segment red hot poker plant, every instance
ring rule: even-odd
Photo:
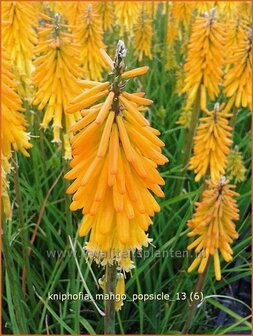
[[[157,167],[169,161],[160,151],[164,144],[157,136],[160,132],[150,126],[148,122],[140,111],[146,105],[150,105],[152,101],[144,97],[144,92],[128,93],[124,90],[126,79],[145,74],[149,67],[143,67],[128,71],[125,71],[124,59],[126,55],[126,50],[123,42],[119,41],[114,63],[109,57],[103,53],[108,63],[112,68],[113,81],[101,83],[90,81],[83,81],[83,86],[89,88],[72,100],[67,110],[68,113],[81,112],[83,118],[71,128],[71,132],[77,132],[71,141],[73,158],[70,171],[64,177],[75,180],[68,189],[66,193],[73,194],[73,200],[70,207],[73,211],[81,209],[84,216],[79,233],[81,237],[91,233],[86,248],[90,256],[103,265],[115,263],[127,271],[133,267],[130,257],[130,252],[148,245],[151,240],[146,233],[155,213],[160,211],[160,207],[151,192],[160,197],[165,197],[159,185],[163,185],[164,181],[157,171]]]

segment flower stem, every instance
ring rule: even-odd
[[[115,264],[111,265],[107,264],[106,268],[106,272],[105,293],[105,307],[104,328],[104,334],[115,334],[115,302],[114,298],[115,296],[115,292],[117,273],[117,267]]]
[[[189,304],[189,308],[188,306],[189,313],[186,321],[183,328],[182,332],[183,336],[184,334],[188,334],[188,332],[191,327],[197,308],[201,296],[199,295],[200,293],[203,289],[205,282],[205,281],[209,266],[209,260],[207,264],[204,272],[198,275],[198,277],[193,293],[193,301],[190,301]],[[195,294],[198,294],[196,300],[195,297],[196,297]]]
[[[195,102],[193,108],[190,126],[187,136],[185,140],[185,147],[183,152],[182,163],[182,168],[180,174],[179,174],[181,178],[180,178],[175,191],[175,195],[180,195],[184,184],[185,177],[187,166],[189,162],[191,156],[191,152],[193,144],[193,141],[197,124],[198,122],[200,111],[200,89],[199,89],[196,96]]]
[[[233,129],[233,132],[235,127],[237,115],[238,114],[238,110],[236,107],[232,113],[233,115],[230,121],[230,125]]]

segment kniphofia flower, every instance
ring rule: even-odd
[[[100,1],[96,3],[93,4],[97,6],[97,10],[101,18],[102,22],[102,26],[104,31],[112,31],[115,18],[114,17],[114,6],[113,2],[109,1]]]
[[[85,236],[90,232],[89,240],[86,247],[89,255],[102,264],[117,262],[124,270],[128,270],[132,267],[130,259],[130,252],[148,245],[150,239],[145,233],[152,222],[151,217],[161,209],[151,192],[160,197],[164,196],[160,187],[164,182],[157,170],[157,166],[163,164],[169,160],[161,153],[161,147],[165,145],[157,136],[160,132],[151,127],[140,110],[143,106],[150,105],[152,101],[144,97],[144,92],[130,93],[123,90],[127,79],[145,74],[149,70],[146,66],[132,70],[126,72],[123,61],[126,54],[124,43],[120,41],[114,62],[106,55],[107,61],[112,66],[113,78],[111,82],[90,82],[90,88],[72,100],[67,112],[74,113],[81,111],[83,118],[70,130],[78,133],[71,139],[73,158],[71,165],[71,170],[66,174],[66,178],[75,180],[68,189],[67,193],[74,194],[70,209],[74,211],[81,208],[84,216],[80,227],[79,236]]]
[[[134,38],[133,42],[134,46],[134,55],[140,62],[142,61],[144,57],[149,57],[147,58],[152,59],[152,55],[151,50],[153,32],[152,29],[152,20],[147,14],[145,10],[145,8],[142,4],[142,9],[140,12],[139,17],[135,26],[134,27]]]
[[[232,138],[232,127],[228,123],[229,118],[233,115],[226,113],[220,108],[218,103],[216,103],[213,111],[205,110],[206,117],[200,118],[200,123],[198,127],[196,136],[194,138],[194,144],[193,151],[194,153],[190,161],[189,168],[196,173],[195,180],[198,181],[206,174],[210,173],[211,179],[216,182],[222,175],[224,175],[227,162],[227,156],[229,152],[229,147],[232,143],[231,136]]]
[[[187,60],[185,66],[185,85],[182,92],[188,93],[187,107],[191,106],[199,93],[201,104],[201,108],[206,109],[206,95],[213,101],[219,93],[219,86],[222,74],[222,66],[224,63],[225,31],[222,23],[218,22],[215,16],[215,10],[212,10],[208,16],[198,16],[192,26],[192,32],[189,45]]]
[[[11,150],[20,151],[24,156],[29,156],[27,149],[33,146],[29,143],[30,137],[26,130],[27,124],[24,114],[23,115],[24,110],[22,107],[22,102],[17,92],[17,83],[16,78],[12,71],[12,63],[5,49],[2,49],[2,69],[1,80],[2,84],[1,99],[1,107],[2,113],[1,124],[2,151],[3,155],[9,160],[11,156]]]
[[[78,16],[77,23],[76,35],[80,46],[80,55],[82,66],[84,70],[84,75],[86,79],[98,80],[102,80],[102,74],[103,70],[107,69],[108,67],[100,53],[100,49],[106,49],[106,46],[103,41],[103,36],[102,23],[101,18],[97,11],[95,5],[89,4],[82,13]]]
[[[25,1],[4,1],[2,4],[2,11],[1,15],[2,19],[5,23],[2,28],[3,45],[11,59],[14,67],[13,70],[14,71],[19,83],[18,88],[19,92],[22,96],[27,98],[29,92],[28,87],[32,69],[33,46],[36,42],[36,34],[34,28],[37,24],[37,7],[33,2]]]
[[[226,73],[225,78],[223,83],[224,89],[224,93],[229,99],[226,107],[226,111],[229,111],[234,105],[236,108],[241,107],[247,107],[252,110],[252,29],[248,27],[248,34],[245,34],[240,40],[237,47],[236,45],[231,56],[227,61],[230,65]]]
[[[117,19],[117,23],[119,27],[120,31],[120,36],[123,36],[126,32],[126,34],[133,35],[133,28],[138,19],[138,15],[140,10],[140,3],[137,1],[115,1],[114,4],[115,8],[115,12]]]
[[[233,19],[232,19],[227,22],[226,23],[226,42],[225,46],[226,54],[228,55],[228,59],[231,59],[231,57],[238,48],[241,43],[240,41],[243,40],[247,39],[248,29],[247,30],[248,22],[248,21],[243,18],[239,18],[237,17]]]
[[[235,183],[244,181],[245,179],[246,169],[244,165],[243,160],[242,153],[239,151],[237,145],[232,151],[231,149],[228,155],[228,160],[226,170],[228,178],[230,179],[234,178],[235,182]]]
[[[171,10],[172,16],[178,23],[182,23],[184,27],[189,27],[192,17],[194,8],[195,6],[194,2],[174,2],[173,1]]]
[[[166,59],[165,69],[168,70],[172,69],[177,67],[176,55],[175,50],[175,43],[178,38],[179,38],[180,32],[179,23],[177,18],[169,11],[168,15],[167,16],[166,37],[167,43],[166,47],[163,52],[167,54],[166,55],[165,59]],[[174,5],[175,4],[171,5],[174,6]]]
[[[201,201],[196,203],[196,209],[192,219],[187,222],[191,230],[188,234],[189,237],[195,237],[195,240],[187,247],[190,250],[194,249],[197,254],[197,256],[187,271],[190,272],[198,266],[198,272],[203,273],[211,257],[213,257],[214,263],[214,268],[216,280],[221,280],[220,259],[220,253],[226,262],[230,262],[232,259],[233,251],[230,246],[234,240],[238,238],[238,234],[235,227],[234,221],[239,219],[239,212],[235,197],[240,195],[234,191],[235,186],[227,183],[229,182],[222,176],[217,183],[210,180],[206,181],[207,189],[203,192]]]
[[[76,30],[79,19],[80,16],[83,15],[85,8],[87,8],[87,3],[80,1],[64,1],[62,2],[58,2],[60,7],[60,11],[67,19],[69,27],[72,31],[73,32],[77,31]]]
[[[175,40],[178,38],[179,34],[179,27],[177,18],[172,15],[171,12],[169,12],[167,24],[167,36],[166,34],[168,48],[172,48],[174,45]],[[170,49],[167,51],[170,52]]]
[[[60,16],[57,12],[54,18],[41,14],[46,22],[43,27],[38,28],[38,33],[39,39],[38,44],[35,49],[35,53],[38,57],[34,60],[35,70],[33,77],[34,84],[37,89],[33,100],[33,104],[38,106],[39,111],[45,109],[43,120],[41,125],[45,130],[53,120],[53,131],[54,135],[53,142],[61,143],[61,131],[63,132],[65,155],[66,160],[70,158],[69,143],[67,132],[68,128],[73,125],[78,118],[81,118],[79,113],[71,115],[65,114],[65,110],[70,100],[79,92],[81,92],[82,85],[79,80],[83,73],[80,67],[79,50],[73,36],[68,30],[68,26],[61,23]]]
[[[29,156],[28,149],[33,146],[29,142],[30,138],[27,132],[27,123],[23,114],[24,110],[22,107],[22,102],[17,93],[17,89],[16,78],[12,71],[11,62],[6,50],[2,48],[1,87],[2,87],[1,94],[1,140],[2,148],[1,146],[2,185],[2,193],[3,209],[6,217],[10,218],[11,214],[11,209],[8,191],[8,174],[10,171],[10,161],[12,154],[12,150],[19,151],[26,156]]]

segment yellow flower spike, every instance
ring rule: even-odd
[[[174,45],[179,36],[179,25],[177,17],[175,17],[170,10],[168,14],[167,27],[167,33],[166,38],[167,36],[166,65],[166,69],[169,70],[176,67],[176,61]],[[173,6],[175,5],[173,2]]]
[[[207,117],[200,118],[200,123],[197,129],[197,133],[194,139],[193,155],[190,160],[189,169],[194,171],[196,174],[195,180],[199,181],[206,173],[210,172],[211,180],[217,181],[221,175],[224,175],[227,162],[227,156],[229,152],[229,147],[232,143],[232,128],[228,124],[228,118],[232,117],[232,115],[223,112],[218,103],[216,103],[213,111],[210,112],[206,110]]]
[[[152,41],[153,32],[152,29],[152,19],[149,18],[145,10],[144,4],[142,4],[142,8],[139,14],[139,17],[134,27],[134,37],[133,41],[134,49],[134,56],[141,62],[145,56],[146,58],[152,59],[151,47]]]
[[[130,35],[131,37],[133,34],[133,28],[138,19],[139,12],[140,8],[140,3],[137,1],[116,1],[114,2],[115,10],[115,14],[117,18],[117,25],[119,26],[120,30],[120,36],[123,36],[125,33]]]
[[[86,7],[87,9],[87,4],[86,2],[76,1],[70,1],[72,2],[66,1],[62,1],[64,2],[59,2],[60,8],[60,12],[67,18],[68,24],[73,33],[77,32],[76,31],[77,26],[79,18],[83,13],[85,9]]]
[[[2,154],[6,157],[8,161],[11,157],[11,150],[21,151],[24,156],[29,156],[27,150],[33,146],[29,142],[30,138],[28,133],[26,131],[27,123],[25,117],[23,113],[22,102],[17,93],[16,94],[17,87],[15,75],[11,71],[11,61],[7,54],[7,52],[4,48],[2,51],[2,71],[1,82],[2,88],[1,95],[2,105],[1,103],[2,113]]]
[[[116,287],[115,291],[116,297],[119,299],[115,301],[115,311],[120,311],[123,305],[123,298],[125,294],[125,282],[124,275],[122,273],[118,273],[120,274],[117,274]]]
[[[33,146],[29,143],[30,139],[29,135],[26,130],[27,124],[23,113],[22,102],[16,91],[17,87],[15,75],[12,73],[11,62],[10,58],[8,57],[6,49],[2,48],[1,86],[2,90],[1,91],[1,132],[2,145],[1,149],[2,181],[2,194],[3,210],[6,218],[11,219],[11,206],[8,191],[9,186],[8,175],[11,169],[9,160],[10,161],[12,154],[12,150],[21,152],[25,156],[29,157],[28,149]]]
[[[6,22],[2,28],[3,45],[11,59],[13,63],[15,76],[16,76],[19,83],[18,88],[19,94],[26,98],[30,95],[29,92],[30,80],[32,69],[33,48],[36,42],[36,34],[34,28],[37,24],[36,14],[38,13],[38,7],[32,2],[26,1],[22,2],[14,1],[6,1],[2,3],[2,21]]]
[[[97,8],[97,10],[100,15],[102,22],[103,26],[103,30],[106,31],[112,32],[113,28],[114,20],[114,6],[113,2],[107,1],[100,1],[94,4]]]
[[[125,70],[124,59],[126,55],[126,50],[123,42],[119,40],[112,73],[113,77],[106,94],[107,98],[101,96],[99,104],[93,105],[98,100],[91,98],[99,94],[94,88],[100,87],[104,90],[103,83],[89,86],[92,87],[72,100],[68,109],[75,113],[81,112],[84,106],[83,117],[71,130],[78,131],[71,139],[73,159],[71,163],[71,169],[64,177],[75,180],[68,189],[66,193],[74,193],[70,210],[82,209],[84,216],[79,233],[82,237],[90,233],[86,248],[90,257],[103,265],[114,263],[128,272],[133,266],[130,257],[130,252],[147,245],[151,240],[145,233],[152,222],[150,217],[160,210],[158,205],[151,192],[160,197],[165,196],[158,185],[163,185],[164,181],[159,174],[156,167],[168,161],[166,157],[162,155],[161,150],[164,144],[156,135],[157,131],[150,127],[148,122],[139,110],[142,106],[152,104],[151,100],[144,98],[144,93],[131,94],[123,91],[126,83],[122,75]],[[129,71],[131,77],[146,73],[148,67]]]
[[[225,47],[227,54],[228,55],[232,55],[239,46],[241,40],[243,40],[247,39],[247,33],[248,35],[247,29],[249,22],[243,18],[239,18],[237,17],[233,19],[232,19],[227,22],[226,23],[226,43]]]
[[[79,43],[81,47],[80,52],[80,56],[82,64],[85,74],[85,78],[93,80],[102,80],[102,72],[106,69],[108,69],[108,66],[101,54],[99,49],[106,49],[106,46],[103,41],[103,34],[101,17],[93,4],[89,4],[81,13],[78,17],[77,22],[76,35]]]
[[[252,28],[247,28],[247,34],[242,36],[238,43],[231,52],[231,57],[226,61],[230,65],[226,72],[223,84],[224,87],[223,92],[229,99],[226,109],[229,112],[233,105],[237,108],[241,106],[243,107],[247,107],[252,111]]]
[[[227,167],[226,168],[227,175],[229,178],[230,179],[234,178],[235,179],[235,183],[239,182],[243,182],[245,179],[246,169],[243,163],[243,160],[242,153],[238,151],[237,145],[234,150],[230,150],[229,154],[228,155]]]
[[[35,49],[35,53],[37,57],[34,61],[35,69],[33,75],[33,82],[37,90],[33,100],[33,104],[38,106],[39,111],[44,109],[44,114],[42,126],[45,130],[52,121],[53,131],[54,135],[53,142],[60,143],[63,137],[63,144],[65,151],[64,158],[71,159],[69,144],[69,135],[67,135],[68,129],[80,118],[80,114],[76,113],[72,115],[65,114],[67,105],[72,98],[79,92],[81,93],[82,87],[78,79],[82,76],[83,72],[79,66],[80,63],[79,56],[78,46],[74,40],[73,36],[68,30],[68,26],[62,23],[60,15],[57,13],[54,18],[43,14],[44,26],[38,28],[39,41]]]
[[[211,99],[209,100],[214,100],[219,93],[219,86],[222,76],[222,66],[225,62],[224,57],[225,35],[224,25],[218,22],[215,16],[215,9],[207,16],[202,17],[198,16],[192,26],[192,32],[190,40],[188,54],[184,69],[185,69],[185,84],[182,92],[188,94],[187,104],[186,108],[189,108],[193,103],[201,87],[201,101],[204,102],[203,95],[205,95]]]
[[[172,11],[172,16],[175,20],[176,21],[183,24],[186,29],[190,24],[192,18],[194,6],[194,2],[173,2],[172,4],[171,13]]]
[[[207,189],[203,191],[201,201],[196,203],[196,209],[192,219],[187,222],[191,230],[188,236],[195,237],[196,240],[188,246],[188,250],[194,249],[198,254],[194,261],[188,269],[188,273],[192,271],[199,265],[198,272],[203,273],[209,260],[213,256],[214,258],[214,267],[216,280],[221,280],[221,275],[219,254],[221,254],[226,262],[231,261],[233,252],[230,245],[233,241],[238,238],[238,234],[236,231],[234,221],[239,219],[239,209],[234,198],[240,195],[234,191],[235,186],[228,184],[228,182],[223,176],[216,182],[209,180],[206,181]]]

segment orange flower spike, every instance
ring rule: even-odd
[[[193,14],[193,12],[195,5],[193,2],[172,2],[172,6],[171,10],[172,14],[172,18],[179,22],[183,24],[185,28],[189,29],[189,27]]]
[[[141,6],[141,11],[140,9],[139,17],[135,25],[134,26],[134,37],[133,41],[134,49],[134,56],[141,62],[145,56],[146,58],[152,59],[151,47],[152,47],[153,28],[152,27],[153,21],[148,12],[144,2],[143,2]]]
[[[221,280],[221,274],[219,252],[220,252],[226,262],[232,261],[233,252],[230,245],[234,240],[238,238],[238,234],[236,231],[234,221],[239,219],[239,209],[234,198],[240,195],[234,191],[235,186],[228,184],[228,181],[222,176],[216,183],[210,180],[206,181],[207,189],[203,192],[201,201],[196,203],[196,209],[192,219],[188,221],[188,226],[192,229],[188,234],[189,237],[198,237],[187,247],[189,251],[195,248],[195,252],[199,254],[189,267],[188,272],[192,271],[199,265],[198,272],[203,273],[211,256],[214,256],[214,268],[216,280]]]
[[[140,3],[137,1],[115,1],[114,4],[115,10],[115,14],[117,19],[117,23],[120,29],[120,36],[123,36],[125,33],[131,36],[133,35],[133,28],[135,24],[138,20],[140,9]]]
[[[68,32],[69,27],[62,23],[61,15],[56,13],[54,18],[48,16],[44,14],[41,15],[45,21],[44,26],[38,28],[38,34],[39,38],[37,46],[35,48],[35,53],[37,57],[34,61],[35,69],[33,75],[33,81],[34,85],[37,90],[34,96],[33,104],[38,106],[39,111],[44,109],[44,117],[41,125],[45,130],[52,121],[53,132],[54,134],[53,142],[59,143],[63,140],[63,144],[65,151],[64,158],[71,159],[69,139],[70,135],[66,134],[68,130],[80,117],[79,113],[71,115],[66,114],[66,109],[69,102],[76,94],[82,90],[79,78],[84,74],[80,67],[80,63],[77,45],[74,40],[74,35]],[[97,86],[92,89],[97,91]]]
[[[224,87],[224,93],[229,99],[226,107],[226,111],[230,111],[233,106],[237,108],[241,107],[247,107],[252,110],[252,28],[244,28],[244,34],[241,34],[241,38],[238,42],[238,45],[234,45],[231,51],[231,55],[228,59],[229,67],[225,76],[223,85]]]
[[[12,63],[7,53],[6,49],[2,48],[2,62],[1,85],[2,89],[1,94],[1,133],[2,141],[1,154],[2,200],[4,214],[9,220],[11,217],[11,204],[8,193],[9,184],[8,179],[8,175],[11,171],[11,163],[12,151],[20,151],[24,156],[29,157],[28,149],[32,147],[30,140],[30,136],[27,130],[27,122],[23,113],[22,102],[16,91],[17,91],[17,82],[16,77],[12,72]]]
[[[26,98],[31,96],[30,84],[32,67],[33,50],[37,40],[35,29],[37,22],[37,17],[38,9],[34,1],[4,1],[2,4],[2,11],[1,15],[2,19],[5,23],[2,28],[2,33],[3,45],[6,49],[8,54],[12,60],[13,66],[18,83],[18,87],[17,88],[21,96]]]
[[[19,151],[25,156],[29,157],[28,149],[32,147],[30,143],[30,137],[27,131],[27,122],[24,115],[22,105],[22,101],[18,95],[16,91],[17,91],[16,77],[12,72],[12,64],[11,60],[8,55],[6,49],[2,49],[2,67],[1,84],[2,86],[1,97],[2,119],[1,117],[2,143],[2,152],[4,157],[8,160],[10,160],[12,150]]]
[[[229,148],[232,143],[232,127],[228,125],[228,119],[233,115],[224,112],[217,102],[213,111],[205,111],[207,117],[200,118],[200,124],[197,129],[197,133],[194,139],[193,155],[190,161],[189,169],[194,171],[196,174],[195,181],[199,181],[208,171],[210,175],[213,181],[216,181],[224,174],[227,163],[227,157],[229,152]]]
[[[103,41],[102,21],[95,3],[89,3],[80,13],[77,18],[76,29],[75,29],[77,38],[81,48],[80,51],[80,56],[85,74],[85,78],[93,80],[101,80],[103,70],[108,69],[108,63],[104,59],[100,53],[100,49],[106,50],[106,46]]]
[[[114,6],[113,2],[109,1],[98,1],[100,2],[95,2],[94,5],[96,6],[97,10],[101,17],[103,25],[103,30],[105,31],[107,30],[111,32],[113,29],[113,25],[115,20],[114,13]]]
[[[188,54],[184,68],[185,72],[184,85],[182,92],[188,95],[186,107],[187,111],[192,106],[198,94],[200,95],[200,106],[203,111],[206,107],[206,98],[208,97],[213,101],[219,93],[219,87],[222,77],[222,67],[225,62],[224,55],[225,57],[225,29],[224,24],[221,23],[216,19],[215,8],[208,15],[198,16],[192,26],[192,31],[188,50]]]
[[[165,183],[156,169],[158,164],[163,164],[169,160],[161,154],[161,148],[165,144],[155,136],[158,132],[150,127],[149,123],[139,111],[143,105],[150,105],[152,101],[143,97],[145,93],[130,94],[124,91],[125,79],[147,73],[148,67],[125,71],[124,59],[126,55],[126,50],[123,42],[119,41],[114,62],[104,55],[108,64],[115,64],[112,70],[113,78],[111,82],[93,84],[89,81],[89,88],[70,102],[67,112],[74,113],[82,113],[83,117],[71,131],[77,131],[72,140],[72,150],[73,158],[70,172],[65,175],[66,178],[75,180],[66,192],[74,194],[71,210],[83,209],[84,219],[81,224],[79,233],[82,237],[90,232],[89,240],[86,247],[90,257],[103,264],[115,262],[124,270],[129,271],[133,266],[129,258],[130,252],[143,246],[147,246],[150,240],[145,232],[153,221],[149,218],[159,211],[159,206],[151,194],[153,192],[160,197],[165,196],[159,186]]]

